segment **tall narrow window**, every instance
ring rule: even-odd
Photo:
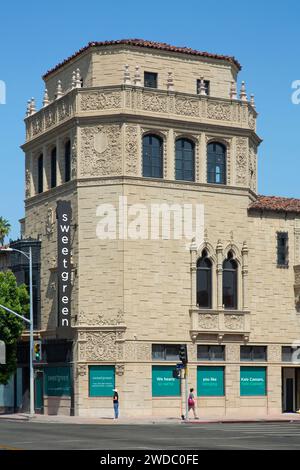
[[[54,147],[51,152],[51,188],[52,188],[56,187],[57,183],[57,154],[56,147]]]
[[[42,193],[43,191],[43,154],[39,154],[41,155],[38,157],[37,167],[38,165],[38,170],[37,172],[38,176],[37,189],[38,193]]]
[[[65,144],[65,148],[64,163],[64,170],[65,182],[66,182],[70,181],[71,177],[71,144],[69,139]]]
[[[227,258],[223,264],[223,304],[225,309],[237,309],[237,271],[238,267],[237,262],[233,259],[233,255],[231,251],[230,251]]]
[[[277,265],[283,267],[288,267],[288,232],[277,232]]]
[[[198,259],[197,264],[197,305],[201,308],[211,308],[212,304],[212,264],[209,258],[206,250],[203,250],[201,258]]]
[[[143,177],[163,178],[163,145],[162,140],[160,137],[153,135],[147,135],[143,137]]]
[[[176,176],[176,180],[195,181],[195,158],[194,143],[187,139],[177,139],[175,148],[176,156],[175,160]]]
[[[226,184],[226,150],[225,146],[217,142],[213,142],[207,145],[207,182],[217,184]]]

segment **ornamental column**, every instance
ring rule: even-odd
[[[243,306],[243,310],[248,310],[248,258],[248,247],[246,242],[244,241],[242,249],[242,290],[243,300],[242,304]]]
[[[222,288],[223,262],[223,248],[222,244],[220,240],[218,240],[216,249],[217,257],[217,309],[222,311],[223,307],[223,292]]]

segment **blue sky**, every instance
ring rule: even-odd
[[[293,105],[291,99],[291,83],[300,78],[299,45],[300,28],[299,24],[300,4],[297,0],[290,0],[286,3],[254,0],[185,0],[154,0],[147,2],[134,0],[106,2],[99,0],[88,0],[77,2],[73,0],[32,1],[15,0],[1,5],[0,50],[0,79],[7,83],[7,104],[0,106],[1,163],[0,184],[0,214],[11,221],[13,228],[11,235],[14,239],[19,233],[18,219],[23,216],[24,185],[23,181],[24,165],[23,151],[18,147],[24,142],[24,118],[27,100],[34,95],[40,108],[43,90],[42,74],[90,41],[126,38],[142,38],[190,47],[209,52],[234,55],[243,66],[238,81],[245,80],[248,94],[254,93],[259,114],[258,133],[264,140],[259,150],[259,190],[261,194],[278,195],[300,198],[300,147],[298,143],[300,126],[300,105]]]

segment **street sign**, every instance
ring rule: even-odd
[[[0,364],[6,364],[6,347],[4,342],[2,341],[0,341]]]
[[[180,369],[178,370],[183,369],[184,369],[185,365],[183,363],[179,363],[177,364],[176,365],[176,369]]]

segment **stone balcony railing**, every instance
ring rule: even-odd
[[[224,335],[237,336],[242,337],[246,340],[249,340],[250,330],[250,311],[232,310],[210,310],[195,308],[190,310],[191,322],[191,331],[190,329],[191,338],[195,341],[199,335],[203,335],[203,334],[215,337],[219,340],[223,339]]]
[[[25,118],[26,128],[26,138],[27,142],[73,118],[89,116],[94,116],[112,114],[131,114],[145,116],[157,115],[162,117],[198,123],[211,124],[229,127],[238,127],[255,131],[257,113],[251,104],[246,101],[223,99],[199,95],[152,89],[128,85],[105,87],[73,89],[58,99],[52,102],[40,110]]]

